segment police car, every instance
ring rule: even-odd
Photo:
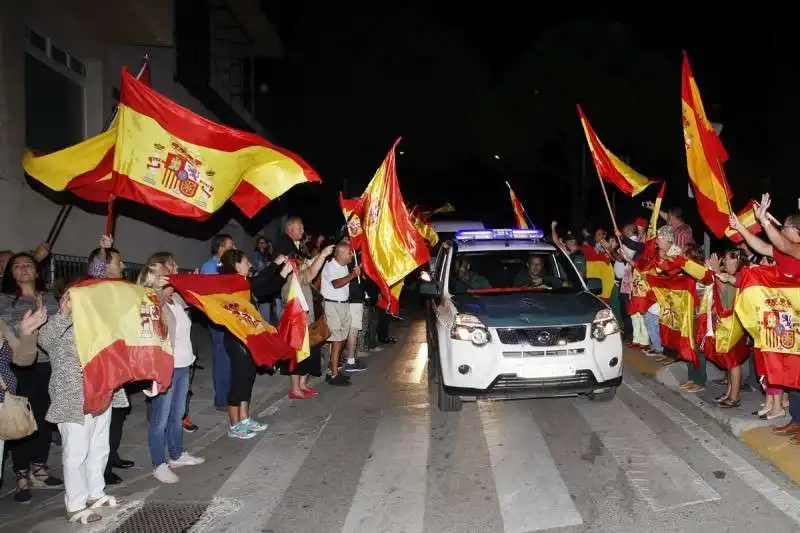
[[[433,396],[441,411],[458,411],[463,400],[573,396],[584,394],[595,400],[611,400],[622,380],[622,343],[618,324],[610,308],[598,296],[602,288],[600,279],[583,280],[568,257],[558,248],[542,240],[543,232],[538,229],[487,229],[459,231],[439,249],[429,278],[423,281],[419,291],[427,298],[426,309],[428,351],[428,374]]]

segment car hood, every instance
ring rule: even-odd
[[[452,300],[458,312],[471,314],[480,318],[488,327],[521,327],[578,324],[591,322],[599,311],[608,307],[600,300],[590,293],[519,292],[510,294],[465,294],[453,296]]]

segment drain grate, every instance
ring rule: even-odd
[[[157,503],[146,503],[114,529],[112,533],[186,533],[201,517],[208,506],[208,502],[192,503]]]

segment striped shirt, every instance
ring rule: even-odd
[[[688,247],[694,245],[693,233],[691,227],[687,224],[682,222],[673,227],[674,241],[675,245],[685,252]]]

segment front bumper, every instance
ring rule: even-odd
[[[601,341],[591,338],[587,327],[586,334],[580,341],[552,346],[533,346],[529,344],[511,344],[507,335],[502,339],[495,328],[490,329],[490,342],[484,346],[478,347],[468,341],[441,339],[440,364],[445,388],[451,393],[466,396],[497,398],[547,397],[572,396],[618,386],[622,379],[622,341],[619,333],[611,335]]]

